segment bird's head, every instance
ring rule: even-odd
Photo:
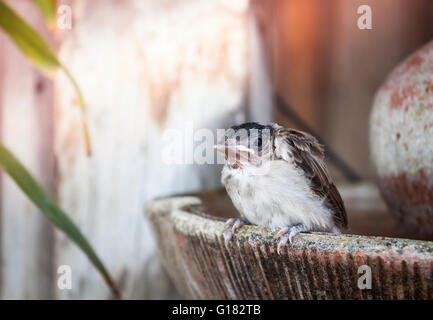
[[[215,149],[223,153],[227,161],[227,165],[228,165],[235,169],[242,168],[246,168],[252,166],[259,167],[271,159],[273,151],[272,140],[274,129],[271,125],[264,125],[254,122],[250,122],[229,128],[225,133],[224,139],[219,142],[215,147]]]

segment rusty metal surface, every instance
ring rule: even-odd
[[[164,199],[152,202],[147,207],[146,213],[152,223],[163,261],[179,292],[186,298],[201,299],[433,299],[433,242],[382,237],[372,237],[353,235],[333,235],[320,233],[302,234],[296,237],[293,244],[285,249],[281,256],[276,252],[279,237],[266,229],[254,226],[243,227],[236,234],[233,242],[226,247],[224,243],[224,219],[207,215],[200,199],[193,197],[181,197]],[[362,265],[368,265],[372,272],[372,289],[358,289],[358,268]]]

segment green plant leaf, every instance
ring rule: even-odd
[[[87,154],[91,155],[91,144],[89,136],[85,114],[85,103],[80,89],[75,80],[67,69],[59,61],[56,55],[51,48],[41,36],[29,25],[22,19],[8,6],[1,0],[0,1],[0,28],[6,32],[22,52],[26,56],[42,71],[49,76],[53,75],[56,69],[61,68],[65,73],[75,89],[78,97],[78,102],[82,116],[82,123],[86,147]]]
[[[43,189],[35,180],[31,175],[13,155],[4,145],[0,143],[0,166],[15,182],[20,188],[42,212],[55,226],[66,234],[86,255],[100,273],[112,291],[115,297],[120,297],[119,293],[110,275],[101,261],[89,243],[69,217],[62,211],[55,202]]]
[[[48,75],[53,75],[54,71],[61,66],[61,65],[56,56],[50,47],[38,33],[29,25],[23,20],[9,7],[2,1],[0,1],[0,26],[11,38],[25,55],[39,68]]]
[[[33,1],[39,8],[46,21],[51,28],[54,28],[56,19],[56,7],[55,0],[33,0]]]

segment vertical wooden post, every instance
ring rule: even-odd
[[[0,49],[1,61],[0,76],[1,80],[0,91],[0,132],[1,140],[31,172],[34,176],[48,191],[52,191],[53,175],[52,124],[53,86],[51,81],[40,74],[2,32],[0,38]],[[1,246],[0,274],[1,278],[0,293],[1,299],[29,299],[52,298],[52,281],[53,273],[52,269],[53,235],[51,225],[8,176],[1,174],[0,207],[1,220],[0,224]],[[26,1],[13,2],[9,1],[15,10],[37,29],[47,35],[44,22],[34,5]]]

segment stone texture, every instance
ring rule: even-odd
[[[430,42],[410,56],[393,71],[377,93],[374,102],[370,123],[370,139],[372,160],[376,168],[379,185],[383,195],[391,211],[405,228],[417,231],[424,235],[433,236],[433,42]]]

